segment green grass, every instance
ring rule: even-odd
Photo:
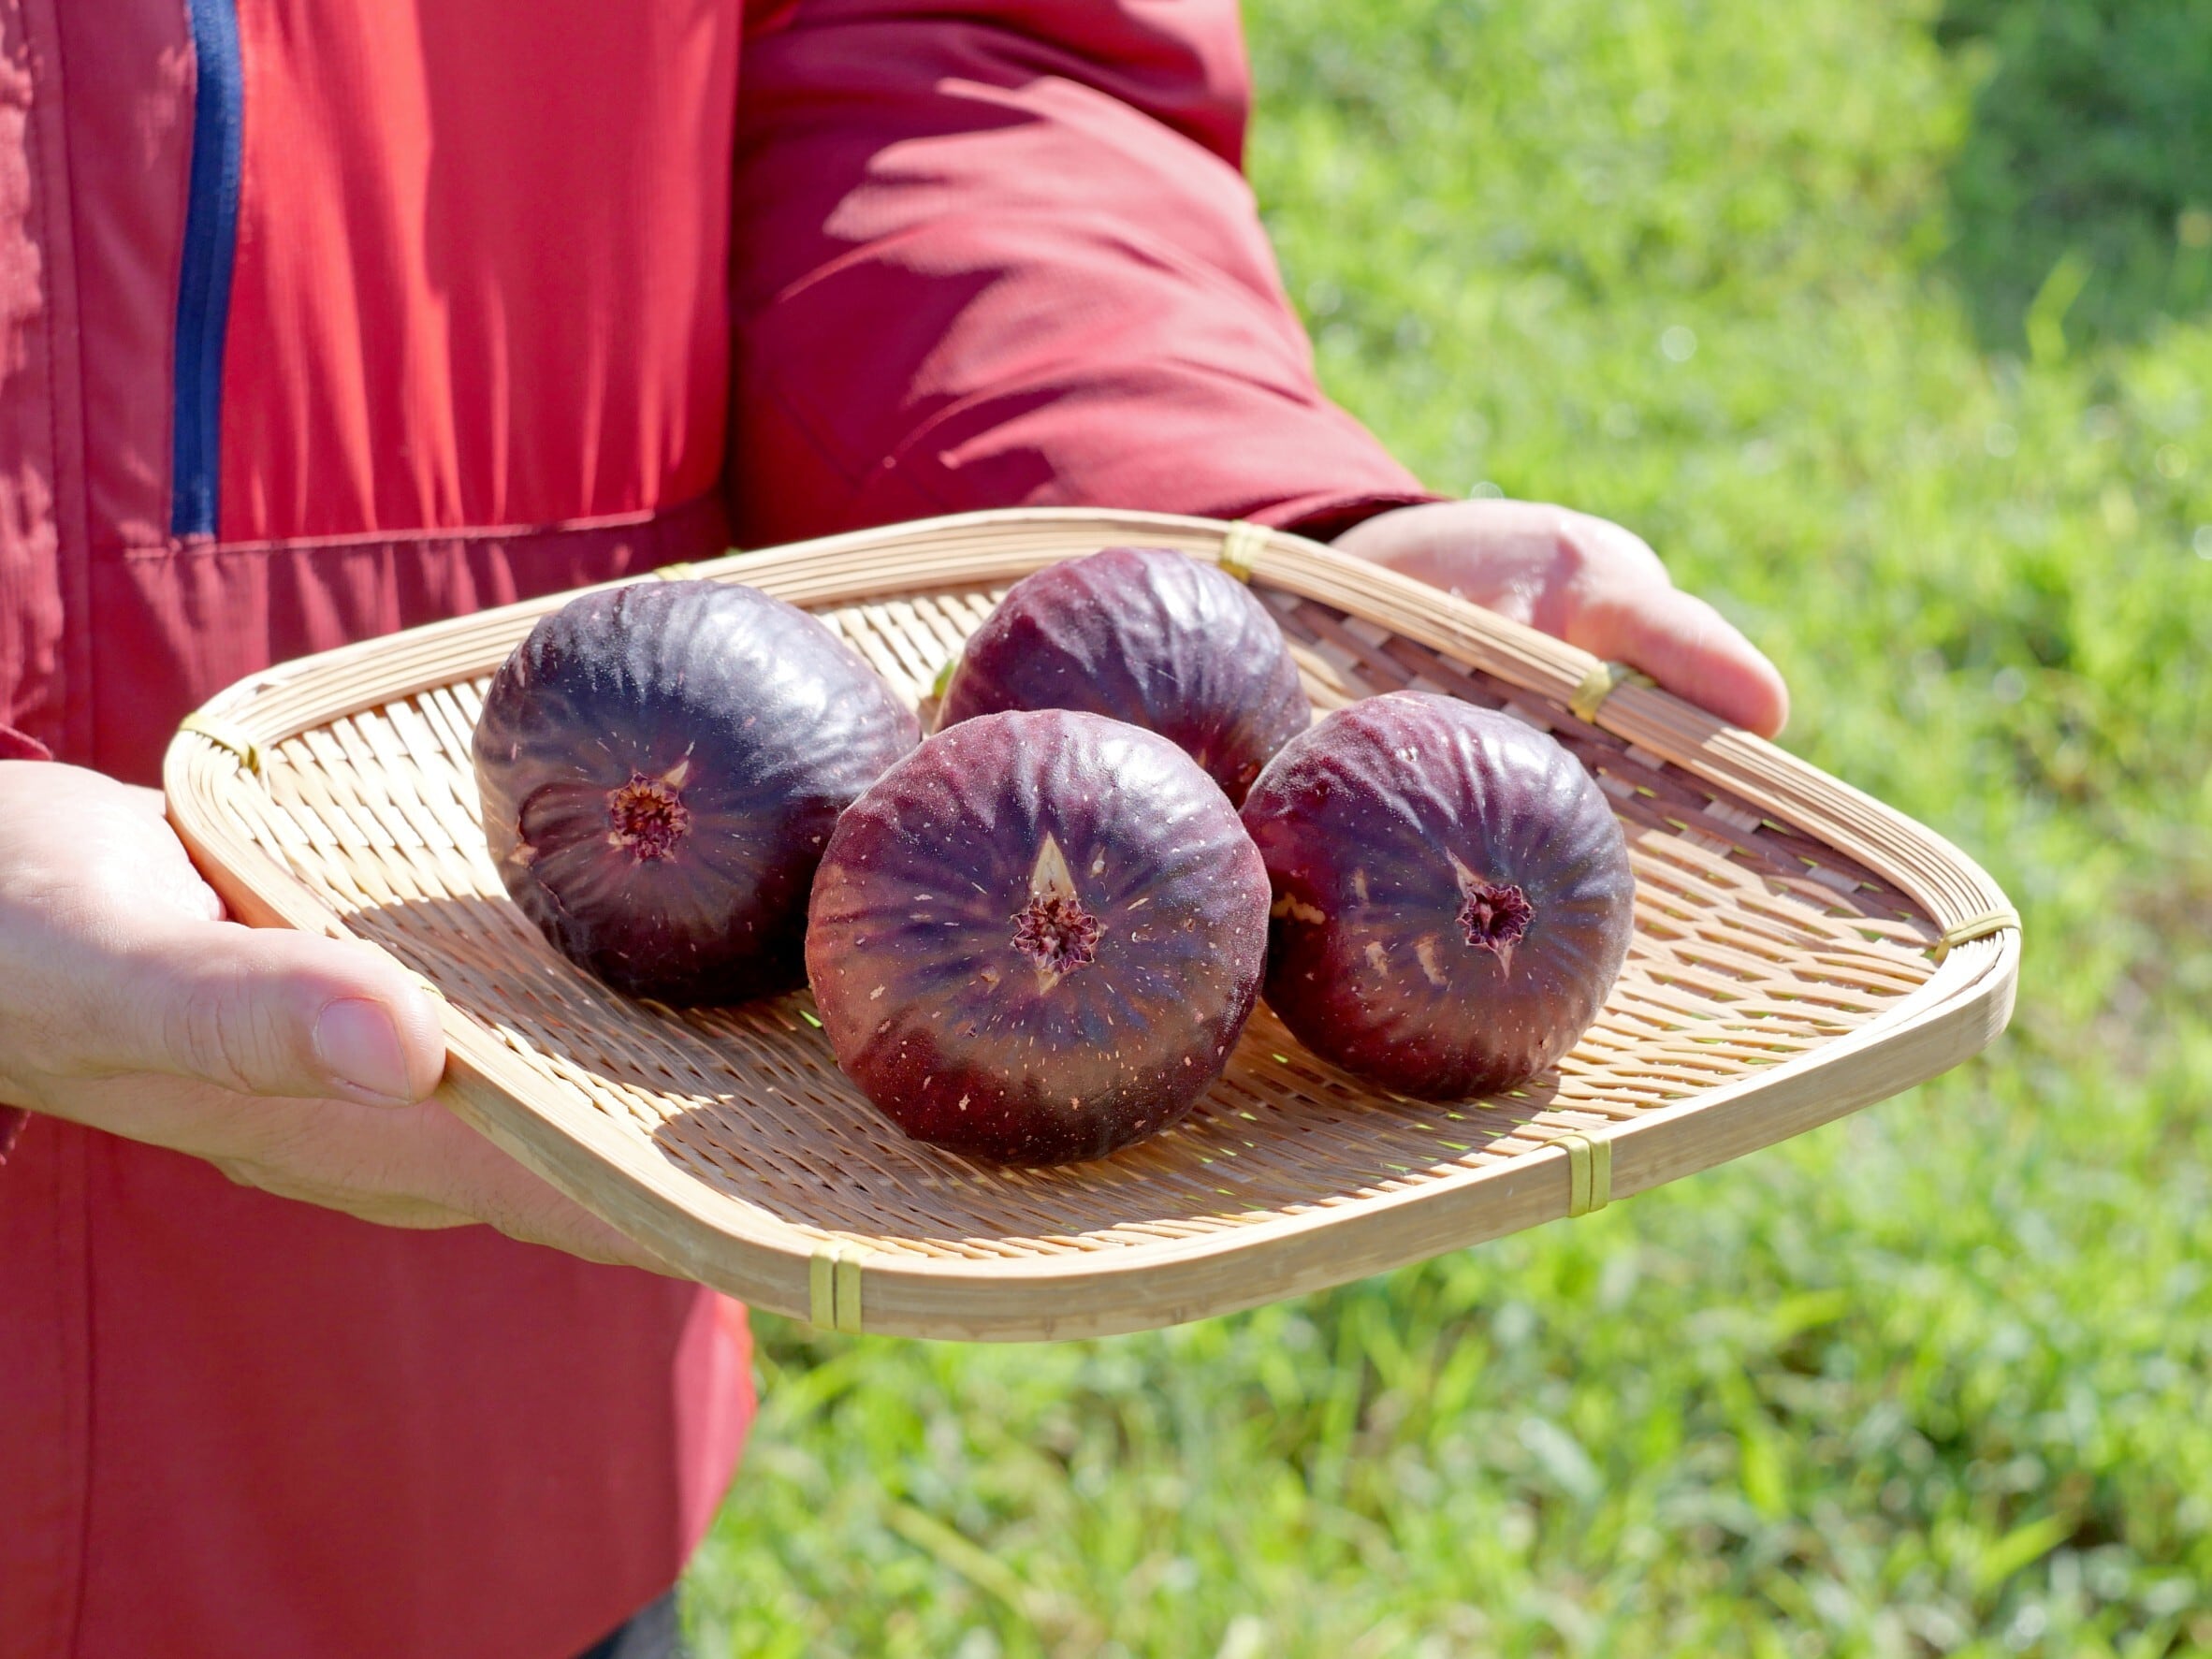
[[[1136,1339],[1015,1349],[839,1339],[758,1318],[766,1405],[741,1480],[687,1587],[702,1655],[1309,1655],[2212,1653],[2212,512],[2211,24],[2200,2],[1912,6],[1860,0],[1255,1],[1248,15],[1261,99],[1253,175],[1331,387],[1437,487],[1570,502],[1631,524],[1777,656],[1797,691],[1792,748],[1938,827],[1979,856],[2022,904],[2030,943],[2013,1033],[1978,1063],[1834,1127],[1605,1212],[1304,1301]]]

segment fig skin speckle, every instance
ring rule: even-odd
[[[1279,626],[1249,589],[1214,565],[1171,550],[1116,547],[1049,567],[1019,581],[968,643],[945,689],[939,728],[991,712],[1063,708],[1100,714],[1157,732],[1181,747],[1238,803],[1269,758],[1311,720],[1311,708]]]
[[[806,955],[818,1010],[839,1064],[883,1113],[913,1138],[996,1162],[1035,1165],[1097,1157],[1178,1122],[1224,1069],[1258,997],[1267,933],[1268,883],[1259,857],[1219,789],[1173,744],[1149,732],[1087,713],[1050,710],[986,714],[935,735],[886,773],[841,819],[815,879]]]
[[[1266,999],[1287,1026],[1314,1052],[1359,1076],[1412,1098],[1451,1101],[1514,1088],[1557,1064],[1594,1021],[1625,961],[1633,932],[1634,880],[1621,827],[1589,772],[1558,743],[1510,717],[1436,694],[1399,691],[1335,710],[1283,749],[1250,792],[1242,815],[1268,867],[1273,895]]]
[[[495,677],[474,735],[473,751],[488,851],[513,900],[563,954],[617,989],[677,1005],[732,1002],[802,983],[804,908],[814,869],[840,811],[921,737],[917,721],[864,660],[818,619],[753,588],[709,581],[653,581],[584,594],[539,621]]]

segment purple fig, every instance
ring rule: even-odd
[[[1096,1157],[1178,1121],[1224,1068],[1257,999],[1267,932],[1268,880],[1257,852],[1220,790],[1171,742],[1127,724],[1082,712],[1037,711],[980,716],[932,737],[884,774],[842,818],[815,880],[806,956],[818,1008],[839,1064],[881,1111],[913,1138],[997,1161],[1031,1164]]]
[[[1311,709],[1279,626],[1249,589],[1215,566],[1170,550],[1117,547],[1049,567],[1018,581],[968,643],[944,691],[939,729],[982,714],[1019,709],[1066,708],[1102,715],[1155,731],[1183,748],[1236,803],[1274,751],[1310,722]]]
[[[805,906],[812,876],[839,812],[920,737],[917,720],[862,659],[817,618],[752,588],[707,581],[654,581],[587,593],[541,619],[492,679],[473,745],[488,850],[511,897],[564,955],[619,990],[677,1004],[735,1001],[802,983]]]
[[[1632,936],[1635,884],[1621,827],[1589,772],[1558,743],[1514,719],[1441,695],[1404,691],[1367,699],[1329,715],[1284,749],[1254,785],[1242,813],[1268,867],[1273,895],[1266,1000],[1307,1047],[1352,1073],[1410,1097],[1451,1100],[1514,1088],[1559,1061],[1594,1019],[1623,966]]]

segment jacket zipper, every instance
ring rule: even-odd
[[[171,531],[178,536],[213,536],[218,525],[222,379],[236,235],[242,152],[243,88],[235,0],[186,0],[196,54],[196,78],[187,211],[182,260],[175,342]]]

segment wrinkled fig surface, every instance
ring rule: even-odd
[[[1019,581],[968,643],[945,690],[939,729],[982,714],[1018,709],[1066,708],[1100,714],[1157,732],[1185,749],[1237,802],[1281,744],[1306,727],[1312,713],[1280,628],[1249,589],[1214,565],[1168,550],[1121,547],[1048,567]]]
[[[917,721],[863,660],[814,617],[749,587],[703,581],[653,581],[586,594],[541,619],[495,677],[474,735],[473,756],[489,852],[513,900],[565,955],[618,989],[678,1004],[733,1001],[801,983],[806,900],[813,872],[840,810],[920,738]]]
[[[999,1162],[1037,1164],[1099,1157],[1178,1121],[1223,1069],[1255,1003],[1262,970],[1269,895],[1264,867],[1224,795],[1173,743],[1135,727],[1082,712],[1041,711],[983,715],[933,736],[882,777],[841,819],[815,880],[806,957],[822,1020],[841,1067],[884,1113],[913,1138]]]
[[[1410,1097],[1453,1100],[1516,1087],[1563,1058],[1595,1017],[1623,965],[1632,937],[1634,883],[1622,830],[1589,772],[1558,743],[1515,720],[1448,697],[1406,691],[1368,699],[1331,714],[1284,749],[1249,793],[1243,816],[1267,865],[1273,895],[1266,999],[1308,1048],[1356,1074]]]

